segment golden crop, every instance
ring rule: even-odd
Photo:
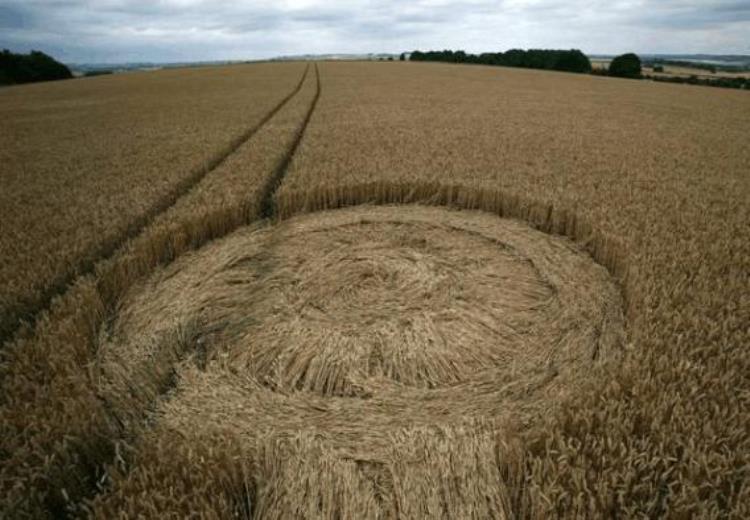
[[[750,146],[750,98],[743,92],[516,69],[405,63],[326,63],[309,68],[298,89],[249,139],[187,192],[38,316],[35,327],[5,345],[0,358],[0,496],[9,516],[53,516],[62,512],[94,516],[315,517],[492,518],[750,517],[750,419],[750,359],[744,349],[750,342]],[[288,94],[304,69],[299,65],[288,76]],[[262,64],[258,77],[280,69]]]
[[[750,185],[746,174],[750,171],[750,98],[743,92],[721,92],[607,78],[479,67],[398,64],[383,66],[323,65],[324,95],[277,198],[283,215],[363,202],[395,202],[429,200],[489,210],[524,219],[545,230],[564,234],[587,246],[596,259],[622,280],[632,345],[626,360],[576,398],[527,445],[527,477],[534,503],[543,516],[717,516],[724,514],[747,517],[750,492],[747,482],[750,441],[747,416],[750,364],[744,345],[750,344]]]
[[[153,74],[140,73],[3,89],[0,93],[0,116],[4,130],[0,134],[0,219],[2,223],[0,275],[4,287],[0,296],[0,338],[5,339],[17,328],[19,319],[29,319],[49,302],[49,298],[62,291],[75,275],[88,271],[95,262],[109,254],[171,204],[243,140],[293,88],[304,68],[303,64],[263,64],[256,66],[174,70]]]
[[[303,123],[317,94],[315,74],[308,68],[292,97],[256,132],[229,157],[205,176],[200,183],[154,220],[142,233],[130,240],[111,257],[98,263],[93,273],[79,278],[38,320],[33,334],[21,334],[1,351],[0,380],[2,387],[0,418],[6,434],[0,438],[0,450],[4,455],[0,476],[5,505],[17,516],[39,517],[45,511],[58,511],[90,492],[93,478],[101,478],[82,459],[100,464],[111,459],[116,444],[103,439],[122,440],[123,424],[117,424],[105,402],[97,398],[99,382],[87,366],[96,362],[100,330],[105,330],[123,294],[133,282],[159,265],[237,227],[260,218],[267,184],[288,159],[289,151],[299,137]],[[162,367],[156,359],[145,368],[168,378],[173,360],[167,357]],[[130,397],[135,403],[152,389],[144,378]],[[298,68],[297,82],[304,70]],[[132,409],[146,414],[146,409]]]
[[[504,517],[511,490],[500,474],[510,456],[494,440],[507,430],[523,428],[578,388],[590,374],[592,359],[617,359],[623,351],[623,318],[619,293],[607,271],[566,240],[530,229],[526,224],[489,215],[430,208],[388,206],[321,213],[292,219],[277,226],[243,229],[173,262],[127,293],[97,355],[103,395],[120,421],[127,422],[144,407],[131,403],[130,381],[156,382],[160,374],[145,377],[133,367],[152,367],[155,352],[179,352],[187,342],[207,346],[197,359],[177,365],[180,383],[176,396],[162,406],[159,424],[143,443],[161,445],[186,435],[218,438],[240,457],[256,494],[253,509],[258,517],[357,517],[430,516],[465,517],[472,509],[478,516]],[[148,465],[136,469],[96,506],[103,519],[124,510],[143,512],[131,485],[153,469]],[[377,499],[373,478],[390,487],[383,499]]]

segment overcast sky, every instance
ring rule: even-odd
[[[41,50],[67,62],[192,61],[224,59],[252,59],[294,54],[388,52],[450,48],[476,52],[505,50],[509,48],[579,48],[588,53],[636,52],[750,54],[750,0],[419,0],[410,2],[397,0],[238,0],[0,0],[0,46],[16,51]]]

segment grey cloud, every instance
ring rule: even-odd
[[[418,48],[462,48],[474,52],[519,47],[577,47],[589,52],[687,52],[750,53],[750,1],[725,0],[417,0],[407,3],[391,0],[293,0],[283,3],[266,0],[225,2],[205,0],[0,0],[0,45],[24,51],[33,48],[47,49],[68,61],[158,61],[251,58],[310,52],[396,52]]]
[[[638,23],[659,29],[674,29],[678,30],[707,29],[720,30],[724,25],[750,22],[750,2],[735,2],[713,2],[708,5],[691,5],[684,2],[667,2],[655,4],[653,8],[645,10],[641,13],[635,13],[627,18],[631,23]]]
[[[12,6],[4,7],[0,5],[0,29],[19,29],[27,27],[30,25],[30,16],[22,10],[16,8]]]

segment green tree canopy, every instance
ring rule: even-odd
[[[543,49],[512,49],[506,52],[474,54],[470,54],[461,50],[455,51],[450,50],[434,51],[414,51],[411,55],[411,61],[435,61],[457,63],[469,63],[553,70],[572,72],[591,72],[591,66],[589,58],[578,49],[565,50]]]
[[[68,67],[42,52],[33,50],[29,55],[13,53],[6,49],[0,52],[0,84],[12,84],[63,79],[68,79],[73,77]]]
[[[627,53],[614,58],[610,64],[608,70],[610,75],[612,76],[628,78],[640,78],[642,72],[640,59],[635,53]]]

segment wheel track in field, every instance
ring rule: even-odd
[[[315,64],[316,86],[316,92],[303,122],[297,133],[289,151],[277,168],[274,173],[267,181],[263,189],[261,199],[261,218],[270,218],[277,217],[277,209],[274,197],[284,178],[300,144],[310,120],[315,110],[321,94],[321,86],[320,75],[317,63]]]
[[[277,217],[274,196],[282,182],[301,142],[314,112],[321,94],[321,85],[319,67],[315,63],[316,89],[313,98],[302,122],[296,130],[290,146],[261,190],[259,218],[269,221]],[[116,464],[123,471],[129,471],[126,461],[116,448],[114,459],[110,458],[88,462],[92,486],[84,496],[77,497],[73,502],[76,506],[76,512],[72,513],[60,504],[53,501],[47,503],[48,509],[60,518],[74,517],[86,508],[78,509],[107,490],[99,476],[100,469]],[[107,399],[98,395],[97,398],[113,421],[120,424],[121,430],[118,438],[110,439],[113,446],[129,445],[144,431],[128,431],[115,415]],[[143,412],[144,417],[153,412],[159,400],[168,399],[169,392],[173,390],[178,381],[173,370],[168,370],[158,382],[159,387],[157,396]],[[178,352],[173,364],[181,363],[191,354],[191,350],[187,348]],[[290,97],[284,100],[284,104],[288,101],[300,90],[306,79],[310,68],[308,65],[298,86]],[[283,106],[283,104],[277,107],[271,116],[264,119],[264,123],[269,121]]]
[[[157,218],[172,207],[210,173],[219,167],[236,151],[248,141],[292,99],[299,93],[309,72],[310,65],[308,64],[295,88],[280,101],[257,123],[238,136],[209,160],[206,164],[178,183],[148,211],[129,225],[122,234],[100,246],[91,257],[68,272],[58,276],[38,298],[29,298],[6,310],[0,317],[0,345],[4,345],[24,330],[33,330],[35,323],[42,312],[50,307],[56,296],[62,295],[76,278],[92,273],[98,263],[110,257],[127,242],[137,236]],[[302,134],[294,144],[295,151]],[[289,164],[290,158],[284,163],[284,169]],[[278,184],[270,186],[272,192]],[[320,92],[318,76],[318,94]]]

